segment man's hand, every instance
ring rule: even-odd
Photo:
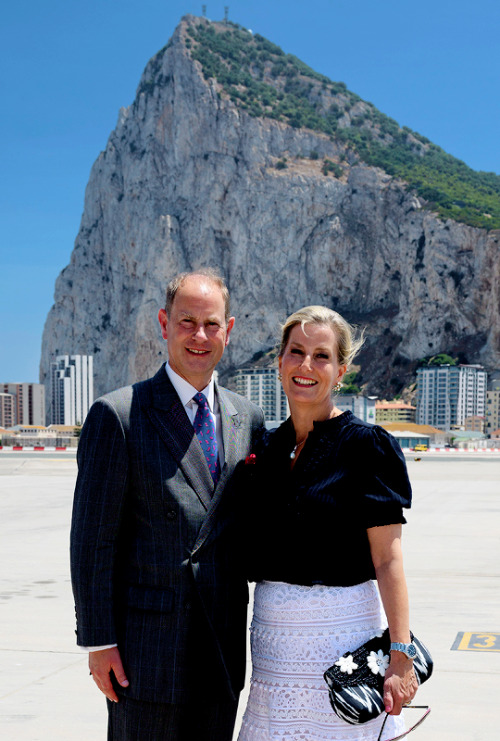
[[[114,647],[112,648],[90,652],[89,655],[89,668],[94,680],[99,688],[106,696],[111,701],[118,702],[118,697],[112,685],[110,674],[113,673],[118,683],[123,687],[127,687],[129,683],[124,671],[120,655],[118,648]]]
[[[400,715],[403,705],[412,701],[418,689],[418,684],[413,667],[413,661],[399,652],[392,653],[390,664],[386,672],[384,684],[384,704],[386,712],[392,715]]]

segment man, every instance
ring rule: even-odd
[[[264,425],[262,411],[245,399],[216,385],[212,374],[226,347],[235,319],[229,316],[229,297],[223,281],[211,269],[177,276],[167,287],[166,307],[158,313],[163,338],[167,340],[169,360],[153,378],[108,394],[95,402],[82,429],[78,452],[78,468],[71,536],[72,577],[76,606],[78,644],[89,649],[89,667],[95,682],[108,699],[108,740],[131,741],[202,740],[231,741],[239,694],[244,682],[246,630],[247,587],[243,571],[235,515],[239,492],[235,472],[250,452],[253,434]]]

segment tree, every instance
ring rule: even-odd
[[[449,365],[453,366],[457,365],[457,360],[446,354],[442,353],[443,354],[438,354],[434,356],[429,359],[427,364],[430,366]]]

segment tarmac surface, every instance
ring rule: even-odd
[[[408,455],[408,466],[414,490],[414,504],[404,531],[405,564],[412,609],[412,629],[430,649],[436,665],[433,678],[418,691],[417,702],[433,706],[428,720],[408,738],[430,741],[497,741],[500,737],[498,702],[500,688],[500,461],[497,457],[423,455],[419,461]],[[76,647],[74,639],[74,613],[68,562],[69,525],[76,468],[74,453],[37,453],[0,451],[0,738],[4,741],[92,741],[106,738],[106,711],[104,699],[89,676],[86,655]],[[242,696],[240,716],[246,699]]]

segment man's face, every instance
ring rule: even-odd
[[[176,292],[169,318],[163,308],[158,315],[163,338],[167,340],[170,367],[179,375],[187,381],[199,391],[207,386],[229,340],[229,336],[234,323],[234,317],[230,318],[226,325],[224,300],[220,288],[207,277],[194,275],[187,277]]]

